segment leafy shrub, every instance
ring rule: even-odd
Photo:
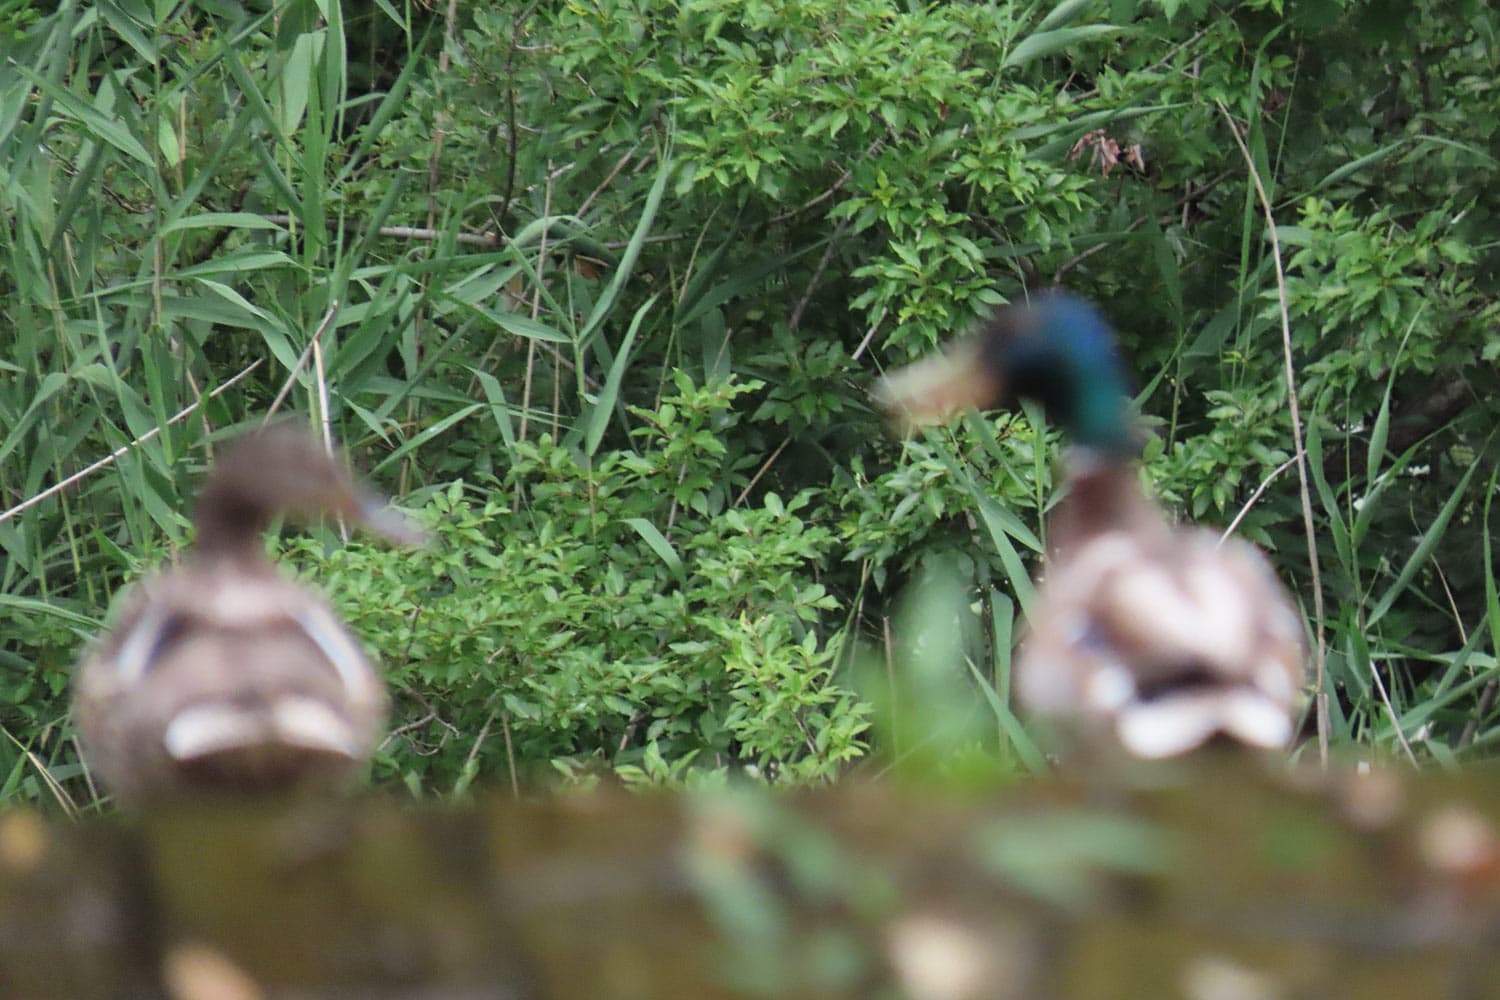
[[[432,551],[408,555],[350,546],[320,558],[310,544],[297,546],[315,578],[326,581],[354,625],[385,653],[389,675],[402,693],[397,738],[381,767],[416,788],[518,773],[533,781],[545,762],[572,777],[612,772],[627,780],[681,780],[689,772],[722,773],[737,765],[798,781],[827,780],[862,752],[866,709],[837,677],[840,606],[815,577],[834,550],[834,534],[816,523],[811,491],[784,502],[773,493],[745,507],[729,491],[745,479],[718,434],[734,426],[734,399],[756,389],[755,384],[698,387],[679,374],[672,393],[636,433],[637,452],[603,452],[591,465],[547,440],[518,446],[502,480],[450,484],[425,511],[437,536]]]

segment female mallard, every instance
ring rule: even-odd
[[[1047,569],[1016,664],[1017,691],[1024,704],[1041,713],[1079,717],[1111,728],[1123,747],[1140,758],[1163,758],[1188,751],[1219,735],[1260,749],[1284,747],[1290,740],[1303,677],[1305,649],[1300,616],[1263,555],[1255,546],[1237,539],[1223,542],[1211,530],[1170,526],[1161,510],[1141,492],[1134,461],[1139,446],[1128,412],[1127,380],[1108,324],[1090,304],[1067,295],[1054,294],[997,312],[977,333],[940,354],[889,374],[876,388],[875,398],[910,426],[937,423],[962,410],[1014,405],[1018,397],[1034,398],[1074,442],[1067,459],[1069,489],[1049,521]]]
[[[85,758],[101,781],[125,802],[213,791],[257,792],[334,786],[355,777],[381,737],[388,703],[382,680],[320,594],[283,577],[265,555],[262,535],[277,512],[305,518],[328,512],[359,523],[400,542],[416,539],[407,521],[358,486],[347,469],[305,434],[283,424],[251,433],[227,446],[200,493],[195,514],[196,544],[182,567],[157,573],[130,590],[113,625],[81,663],[76,680],[75,713]]]

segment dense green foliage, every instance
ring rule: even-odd
[[[988,305],[1057,281],[1100,300],[1136,358],[1152,440],[1145,472],[1169,506],[1267,544],[1325,643],[1334,742],[1446,760],[1495,745],[1500,616],[1487,527],[1497,409],[1496,191],[1496,15],[1479,0],[1407,5],[1378,0],[1189,0],[907,5],[881,0],[584,0],[465,6],[460,23],[387,5],[294,3],[0,5],[0,373],[0,506],[10,509],[119,448],[119,459],[0,523],[0,754],[5,794],[86,796],[67,719],[68,666],[120,586],[190,541],[185,517],[215,429],[261,416],[286,382],[289,408],[330,419],[363,467],[435,527],[437,545],[417,556],[340,543],[322,530],[287,546],[297,567],[325,584],[391,671],[399,714],[376,777],[434,791],[549,773],[661,781],[741,772],[823,781],[869,749],[907,754],[924,728],[867,730],[871,704],[902,688],[906,660],[932,658],[916,624],[887,648],[897,594],[917,573],[957,576],[965,621],[939,671],[981,715],[952,740],[1007,759],[1036,759],[1008,706],[1008,659],[1052,491],[1051,446],[1022,416],[977,420],[905,445],[889,440],[864,399],[870,376],[960,330]],[[1316,622],[1280,333],[1284,307],[1304,427],[1324,620]],[[1279,241],[1273,246],[1251,176],[1266,187]]]

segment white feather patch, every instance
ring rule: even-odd
[[[330,752],[353,758],[359,756],[360,751],[348,722],[322,701],[302,697],[284,697],[275,703],[272,710],[273,726],[279,743]]]
[[[373,686],[370,669],[361,651],[338,622],[320,609],[305,609],[296,615],[296,621],[334,667],[347,692],[362,698],[368,697]]]
[[[121,644],[113,662],[119,681],[126,686],[131,686],[139,682],[148,670],[166,622],[166,616],[154,606],[149,606]]]
[[[300,599],[302,594],[278,579],[270,586],[264,578],[245,579],[230,573],[218,574],[206,595],[208,603],[202,612],[220,626],[235,628],[251,628],[282,619],[290,612],[288,597],[289,593]]]
[[[1085,581],[1094,581],[1119,568],[1129,569],[1145,560],[1145,556],[1139,543],[1125,532],[1114,531],[1100,535],[1081,548],[1066,565],[1065,569],[1067,577]]]
[[[1177,658],[1188,659],[1202,647],[1200,610],[1168,571],[1155,564],[1147,564],[1134,568],[1115,582],[1110,591],[1111,617],[1117,625],[1149,641],[1158,648],[1167,647]]]
[[[1255,691],[1240,689],[1225,694],[1221,703],[1221,728],[1227,734],[1246,744],[1267,749],[1278,749],[1288,745],[1293,735],[1293,723],[1283,704],[1274,701]]]
[[[1200,746],[1220,728],[1218,707],[1201,697],[1178,697],[1131,705],[1121,712],[1116,721],[1116,731],[1121,744],[1131,753],[1141,758],[1153,760],[1176,756]]]
[[[317,700],[298,696],[289,696],[277,700],[269,707],[250,708],[219,704],[198,705],[181,711],[169,724],[162,742],[171,758],[184,762],[223,752],[273,744],[331,753],[353,758],[359,756],[360,750],[347,722],[328,706]]]
[[[1231,664],[1243,657],[1253,642],[1253,626],[1250,609],[1243,586],[1236,576],[1215,561],[1191,563],[1184,576],[1185,585],[1198,609],[1197,633],[1201,643],[1202,655],[1211,662],[1220,665]]]
[[[1280,749],[1292,738],[1292,723],[1284,707],[1252,689],[1236,689],[1181,694],[1132,705],[1119,714],[1116,725],[1118,737],[1127,750],[1145,759],[1160,759],[1181,754],[1196,748],[1220,732],[1246,745],[1266,749]]]
[[[1122,709],[1136,697],[1137,689],[1132,673],[1123,664],[1113,662],[1098,666],[1085,680],[1084,707],[1086,712],[1108,714]]]
[[[1274,702],[1284,705],[1290,705],[1295,702],[1297,695],[1297,684],[1292,671],[1288,670],[1287,664],[1280,659],[1263,659],[1257,666],[1253,676],[1256,687]]]
[[[232,705],[209,704],[187,708],[174,717],[163,735],[163,744],[168,754],[178,761],[189,761],[216,753],[264,743],[267,735],[266,726],[256,712]]]

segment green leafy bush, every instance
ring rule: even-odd
[[[774,492],[744,506],[729,491],[743,485],[742,460],[729,456],[715,431],[733,427],[735,398],[756,390],[755,384],[698,387],[678,374],[676,388],[635,434],[638,451],[601,453],[591,466],[548,442],[518,445],[502,480],[451,484],[425,508],[437,540],[430,551],[409,556],[352,546],[302,564],[333,590],[352,624],[386,655],[388,674],[401,693],[397,736],[381,765],[415,787],[444,789],[478,775],[536,778],[547,763],[571,777],[613,772],[626,780],[671,780],[744,768],[802,781],[830,779],[863,751],[866,709],[837,677],[840,606],[815,577],[835,549],[833,532],[816,524],[811,490],[784,503]]]

